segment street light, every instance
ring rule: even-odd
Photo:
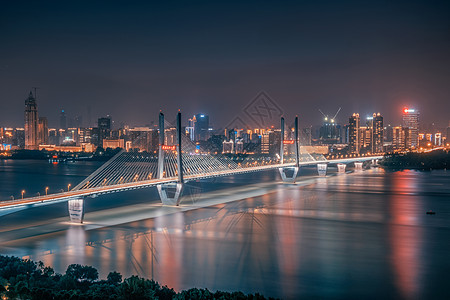
[[[48,191],[49,187],[46,187],[45,189],[46,197],[48,195]]]
[[[25,190],[22,190],[21,195],[23,200],[24,196]]]
[[[71,184],[69,182],[68,187],[68,192],[70,189]]]

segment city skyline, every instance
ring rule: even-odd
[[[117,128],[119,128],[123,125],[134,127],[145,126],[151,126],[156,124],[157,112],[162,111],[161,109],[150,112],[151,117],[144,123],[138,123],[128,120],[122,119],[120,115],[115,116],[105,113],[97,115],[92,115],[88,108],[85,114],[76,114],[69,112],[64,109],[60,109],[49,114],[45,112],[43,114],[41,108],[39,108],[40,115],[44,115],[49,128],[66,129],[69,127],[76,128],[85,127],[83,128],[97,127],[97,119],[105,117],[113,118]],[[405,122],[403,121],[405,110],[411,109],[421,113],[421,121],[423,112],[415,107],[406,105],[396,112],[396,120],[388,120],[385,125],[400,126]],[[373,113],[381,111],[375,109],[374,111],[364,112],[352,112],[347,115],[341,113],[333,122],[342,125],[347,124],[348,117],[355,113],[358,113],[362,119],[370,119]],[[321,126],[324,121],[321,109],[311,112],[317,115],[314,123],[306,124],[301,115],[299,117],[300,124],[305,127],[311,126],[316,127]],[[6,124],[3,118],[0,121],[0,127],[19,128],[24,128],[23,115],[23,106],[22,104],[20,113],[22,117],[20,121]],[[432,120],[430,123],[423,122],[425,127],[432,125],[435,128],[444,129],[450,125],[450,119],[447,123],[438,124]],[[30,90],[27,97],[25,97],[25,104],[31,96],[41,106],[40,99]],[[214,121],[217,116],[213,116],[213,120],[212,125],[217,129],[227,128],[225,124],[218,124]],[[203,114],[209,115],[203,112],[209,109],[205,109],[198,112],[194,112],[192,116]],[[275,126],[279,126],[278,122],[273,124],[266,124],[260,128]],[[189,126],[190,120],[186,119],[182,121],[184,125]],[[232,124],[232,117],[230,117],[226,123],[228,125]],[[279,116],[289,116],[292,112],[287,114],[283,113]],[[340,107],[339,110],[345,112],[346,109]],[[386,112],[381,112],[383,115],[390,115]],[[304,115],[310,115],[308,112]],[[53,116],[49,118],[48,115]],[[239,111],[234,114],[239,113]]]
[[[439,1],[430,6],[426,0],[403,3],[380,2],[372,3],[326,1],[318,4],[304,2],[288,3],[191,3],[122,5],[91,2],[89,6],[82,3],[5,3],[0,14],[3,46],[0,50],[0,123],[18,127],[21,123],[22,100],[30,87],[38,87],[37,96],[42,114],[49,117],[49,126],[55,126],[52,120],[62,108],[74,115],[87,115],[88,106],[92,116],[111,115],[119,121],[133,120],[138,124],[150,123],[148,116],[151,112],[181,110],[189,116],[201,111],[216,118],[216,126],[223,127],[263,89],[275,100],[289,118],[299,113],[301,125],[314,125],[321,118],[318,109],[334,111],[339,107],[343,108],[342,114],[382,112],[387,120],[396,120],[399,112],[406,105],[420,109],[423,122],[447,126],[450,104],[447,85],[450,44],[449,37],[448,1]],[[211,24],[207,30],[202,24]]]

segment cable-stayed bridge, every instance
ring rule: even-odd
[[[288,182],[295,182],[300,166],[317,165],[319,175],[326,175],[328,164],[337,164],[339,172],[344,172],[347,164],[354,163],[356,168],[361,169],[364,161],[374,161],[382,158],[382,156],[360,157],[328,160],[321,155],[312,155],[308,153],[301,153],[299,144],[298,125],[297,116],[294,125],[294,138],[290,140],[281,139],[278,157],[251,156],[238,160],[222,155],[214,155],[197,149],[196,145],[182,132],[181,121],[181,114],[179,111],[175,127],[164,120],[164,115],[160,112],[159,121],[159,149],[158,154],[121,151],[71,190],[65,192],[36,197],[5,201],[0,201],[0,216],[28,208],[60,202],[68,202],[70,219],[74,222],[83,222],[84,212],[84,202],[86,198],[98,196],[104,194],[156,186],[163,205],[179,205],[184,184],[192,180],[205,179],[275,169],[279,169],[282,180]],[[281,118],[281,137],[285,137],[284,118]],[[285,151],[289,146],[292,151]]]

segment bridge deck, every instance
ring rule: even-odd
[[[5,210],[30,207],[41,205],[45,205],[53,203],[66,201],[82,197],[91,196],[134,189],[154,186],[162,184],[176,183],[178,179],[174,176],[169,178],[157,179],[153,179],[134,182],[78,190],[74,190],[66,192],[48,195],[14,200],[0,201],[0,210]],[[273,169],[290,167],[294,167],[296,163],[288,163],[286,164],[275,164],[229,170],[225,170],[214,172],[210,172],[203,174],[190,175],[184,177],[186,181],[234,175]],[[331,164],[359,162],[382,158],[382,156],[375,156],[371,157],[366,157],[341,159],[312,161],[300,162],[299,166],[313,165],[323,163]]]

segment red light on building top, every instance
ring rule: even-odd
[[[404,108],[403,111],[405,114],[411,113],[415,113],[417,111],[414,109],[408,108]]]

